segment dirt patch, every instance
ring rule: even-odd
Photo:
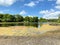
[[[24,37],[19,36],[21,37],[16,37],[12,36],[12,37],[7,36],[7,37],[2,36],[1,38],[0,36],[0,45],[60,45],[60,39],[55,38],[51,37],[46,37],[48,36],[42,37],[26,37],[22,36]]]

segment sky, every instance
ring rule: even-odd
[[[0,13],[7,14],[5,13],[11,14],[15,15],[13,14],[19,14],[23,16],[32,16],[30,17],[34,16],[38,16],[39,18],[43,17],[41,18],[52,19],[57,19],[60,13],[60,0],[0,0]]]

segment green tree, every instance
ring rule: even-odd
[[[22,16],[18,14],[16,16],[15,14],[16,22],[22,22],[24,20],[23,16]]]
[[[33,17],[29,17],[29,22],[33,22]]]
[[[33,17],[33,22],[38,22],[38,17]]]
[[[47,19],[42,18],[41,17],[39,21],[42,22],[47,22]]]
[[[60,16],[59,14],[58,22],[60,23]]]
[[[2,22],[3,14],[0,14],[0,22]]]
[[[14,22],[15,21],[15,17],[12,15],[8,14],[4,14],[4,15],[2,19],[3,22]]]
[[[30,21],[30,17],[26,16],[24,19],[25,22],[29,22]]]

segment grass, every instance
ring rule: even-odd
[[[0,24],[14,24],[21,23],[25,23],[23,22],[0,22]]]

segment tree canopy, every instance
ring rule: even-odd
[[[25,19],[22,15],[16,14],[17,15],[5,14],[0,14],[0,22],[25,22],[23,21],[28,22],[38,22],[38,17],[32,17],[26,16]]]
[[[59,17],[58,19],[49,19],[41,18],[39,20],[37,16],[30,17],[30,16],[23,17],[23,16],[18,14],[14,15],[10,14],[0,14],[0,22],[60,22],[60,16],[59,14],[58,18]]]

